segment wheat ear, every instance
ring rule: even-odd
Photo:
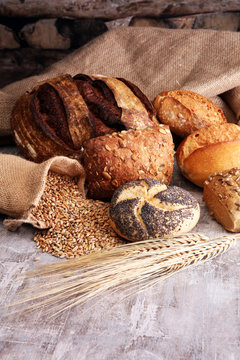
[[[95,299],[107,291],[125,290],[129,294],[139,291],[160,281],[186,268],[206,261],[228,250],[240,236],[225,236],[213,239],[210,239],[200,234],[188,234],[168,239],[158,239],[132,243],[106,251],[85,256],[75,260],[68,260],[40,267],[35,271],[27,274],[27,278],[36,278],[43,281],[34,288],[28,289],[25,292],[21,292],[21,300],[10,305],[13,306],[19,306],[21,310],[29,310],[38,309],[43,306],[48,310],[52,310],[55,314],[63,311],[71,307],[91,299]]]

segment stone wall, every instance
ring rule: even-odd
[[[40,72],[52,63],[61,59],[75,49],[82,46],[95,37],[115,27],[122,26],[154,26],[175,29],[210,29],[232,31],[240,31],[240,1],[207,1],[203,0],[181,1],[149,1],[147,8],[144,1],[121,1],[121,7],[116,7],[117,2],[105,1],[103,6],[103,1],[88,2],[88,7],[79,7],[77,11],[71,8],[70,1],[64,0],[64,5],[60,7],[62,1],[58,0],[58,7],[54,8],[54,0],[47,2],[43,1],[18,0],[6,1],[0,0],[0,87],[9,83]],[[80,5],[84,1],[78,0],[73,3]]]

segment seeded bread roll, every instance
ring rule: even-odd
[[[204,182],[211,174],[220,172],[231,168],[240,166],[240,127],[235,124],[226,123],[221,125],[211,125],[194,132],[181,142],[177,150],[176,155],[177,162],[181,171],[184,176],[198,186],[203,187]]]
[[[192,195],[186,191],[176,186],[167,186],[162,182],[152,179],[141,179],[143,180],[129,182],[123,185],[116,190],[112,198],[109,211],[110,213],[110,223],[114,230],[121,236],[131,241],[138,241],[162,237],[168,237],[177,234],[185,233],[191,230],[198,222],[200,214],[200,208],[198,203]]]
[[[191,91],[181,90],[175,90],[171,91],[164,91],[157,95],[153,102],[155,108],[160,122],[169,125],[171,131],[177,135],[183,138],[203,127],[214,124],[221,124],[226,123],[226,119],[221,109],[210,100],[199,94]]]
[[[129,181],[136,180],[147,177],[160,180],[167,184],[170,182],[173,170],[174,154],[174,146],[171,133],[168,126],[162,124],[138,130],[130,130],[106,135],[90,139],[86,144],[83,158],[86,175],[86,181],[90,197],[97,199],[110,199],[116,189],[123,184]]]
[[[204,186],[203,198],[208,208],[211,215],[227,230],[233,232],[240,232],[240,168],[232,168],[232,169],[224,171],[220,173],[212,175],[205,181]]]

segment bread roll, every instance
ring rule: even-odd
[[[53,79],[49,79],[34,87],[31,92],[26,93],[17,100],[12,112],[11,126],[15,141],[25,157],[38,163],[55,155],[63,155],[80,158],[82,154],[82,148],[85,141],[89,138],[126,129],[135,129],[158,124],[155,110],[150,102],[137,86],[124,79],[120,79],[102,76],[95,76],[79,74],[73,78],[66,74]]]
[[[191,91],[181,90],[174,90],[172,91],[164,91],[157,95],[153,102],[155,108],[160,122],[169,125],[171,131],[177,135],[183,138],[195,131],[206,126],[214,124],[221,124],[226,123],[226,119],[221,109],[210,100],[199,94]]]
[[[86,143],[83,158],[84,167],[86,172],[86,181],[90,197],[97,199],[110,199],[116,189],[123,184],[129,181],[136,180],[145,177],[153,178],[162,181],[167,184],[170,182],[173,170],[174,154],[174,146],[171,133],[168,126],[162,124],[138,130],[129,130],[97,137],[91,139]]]
[[[212,175],[204,182],[203,200],[204,200],[208,208],[211,215],[227,230],[233,232],[240,232],[240,168],[232,168],[232,169],[224,171],[220,173]]]
[[[212,125],[196,131],[187,137],[179,146],[176,153],[176,157],[179,168],[184,176],[198,186],[203,187],[203,183],[211,174],[223,171],[231,168],[240,166],[240,127],[235,124],[226,123],[221,125]]]
[[[168,237],[177,234],[185,233],[191,230],[198,222],[200,214],[200,208],[198,203],[190,193],[176,186],[167,186],[163,183],[153,179],[141,179],[143,180],[129,182],[123,185],[116,190],[112,198],[109,211],[110,215],[110,223],[114,230],[121,236],[131,241],[137,241],[151,239],[161,237]]]

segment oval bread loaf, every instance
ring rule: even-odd
[[[176,157],[179,168],[184,176],[198,186],[203,187],[204,182],[211,174],[220,172],[231,168],[240,166],[240,127],[235,124],[226,123],[226,124],[208,126],[192,133],[185,139],[182,142],[179,146],[176,153]]]
[[[177,234],[185,233],[191,230],[198,222],[200,215],[200,208],[198,203],[192,195],[185,190],[175,186],[168,186],[161,182],[153,179],[141,179],[143,180],[129,182],[123,185],[116,190],[112,198],[109,211],[110,215],[110,223],[114,230],[121,236],[131,241],[137,241],[151,239],[161,237],[168,237]]]
[[[204,182],[203,198],[208,208],[211,215],[227,230],[233,232],[240,232],[240,168],[232,168],[232,169],[224,171],[220,173],[212,175]]]
[[[110,199],[116,189],[117,188],[128,181],[137,180],[144,177],[154,178],[168,184],[172,178],[174,158],[174,146],[171,133],[167,125],[159,124],[159,125],[145,128],[140,130],[129,130],[97,137],[91,139],[86,143],[83,156],[84,167],[86,172],[86,182],[88,189],[89,197],[97,199]]]
[[[183,138],[195,131],[209,125],[226,123],[226,119],[221,109],[209,99],[195,92],[184,90],[174,90],[172,91],[166,91],[162,92],[155,97],[153,104],[157,112],[160,122],[169,125],[171,131],[177,135]]]

